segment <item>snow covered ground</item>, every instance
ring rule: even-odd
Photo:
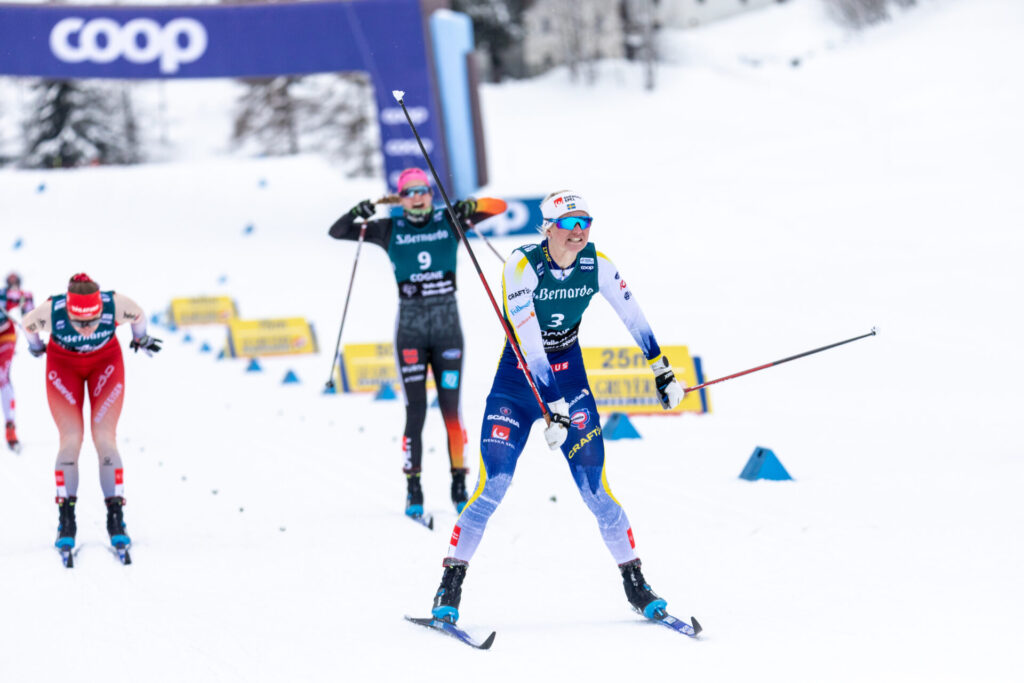
[[[596,217],[591,236],[628,277],[662,343],[687,343],[716,377],[879,327],[880,336],[714,387],[712,415],[635,419],[643,440],[608,442],[608,480],[631,518],[646,576],[680,616],[697,615],[707,629],[700,643],[638,620],[625,603],[618,574],[561,461],[536,434],[522,457],[514,486],[492,521],[465,583],[461,625],[472,633],[499,632],[493,650],[483,654],[403,622],[402,615],[427,613],[452,524],[441,420],[434,410],[427,421],[424,486],[438,525],[432,533],[402,518],[401,406],[363,396],[321,396],[330,355],[267,360],[263,374],[246,374],[243,361],[216,361],[197,344],[222,342],[220,330],[154,331],[168,342],[157,358],[127,356],[127,397],[120,430],[135,565],[120,568],[108,553],[91,443],[83,447],[78,567],[65,571],[50,545],[56,521],[51,472],[58,438],[45,404],[43,364],[20,347],[13,367],[24,452],[0,456],[0,680],[276,681],[477,679],[491,681],[658,677],[730,681],[1018,681],[1024,674],[1014,649],[1021,637],[1024,452],[1020,415],[1022,250],[1023,5],[1013,0],[932,0],[888,24],[849,38],[825,21],[817,1],[799,0],[670,39],[672,64],[659,68],[657,91],[642,91],[642,74],[626,63],[606,63],[596,87],[571,84],[564,72],[482,90],[494,196],[524,196],[571,186],[587,196]],[[355,248],[326,238],[329,223],[357,200],[382,192],[381,182],[346,180],[322,160],[306,158],[255,161],[210,159],[130,169],[0,173],[0,269],[17,268],[38,300],[62,289],[69,275],[81,269],[157,312],[174,296],[226,293],[236,297],[243,317],[304,315],[315,321],[323,349],[334,341]],[[467,340],[464,410],[472,454],[502,336],[467,258],[460,259],[460,299]],[[362,252],[345,341],[388,340],[393,326],[395,291],[385,254],[369,247]],[[796,481],[749,483],[736,478],[755,446],[772,447]],[[604,303],[596,300],[582,328],[584,344],[626,344],[630,339]],[[479,255],[496,287],[498,261],[483,250]],[[280,385],[287,368],[298,372],[302,385]]]

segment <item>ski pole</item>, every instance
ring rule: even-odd
[[[367,227],[367,223],[364,221],[361,227],[357,243],[357,249],[355,255],[353,267],[343,309],[343,313],[339,329],[328,380],[325,385],[327,389],[334,389],[333,373],[339,357],[339,349],[353,287],[355,273],[359,258]]]
[[[783,359],[771,362],[743,371],[723,377],[705,382],[696,386],[685,388],[685,394],[711,385],[758,371],[830,349],[877,334],[877,327],[872,327],[871,332],[818,348],[794,355]]]
[[[505,258],[500,254],[484,234],[484,233],[477,228],[472,222],[468,221],[469,229],[473,231],[490,249],[493,254],[503,263],[505,262]]]
[[[507,339],[517,358],[520,367],[546,421],[550,421],[549,411],[541,398],[538,390],[531,376],[525,360],[512,332],[499,307],[488,284],[472,248],[469,243],[461,223],[457,216],[440,180],[408,111],[404,102],[404,91],[395,90],[391,93],[402,109],[422,152],[437,186],[445,202],[449,217],[458,232],[463,242],[496,314],[503,328]]]

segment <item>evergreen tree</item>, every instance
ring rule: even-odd
[[[321,74],[306,77],[286,76],[247,80],[236,110],[232,144],[235,148],[273,156],[312,152],[322,153],[341,164],[349,176],[366,176],[379,174],[382,166],[378,145],[379,133],[376,124],[376,108],[372,88],[366,75],[361,73]]]
[[[127,144],[124,133],[125,119],[120,109],[127,99],[117,97],[112,87],[88,81],[39,80],[30,86],[34,99],[29,117],[23,126],[24,148],[20,161],[23,166],[40,168],[55,167],[69,167],[92,163],[113,164],[133,163],[138,160],[138,153]]]
[[[452,9],[467,14],[473,22],[474,37],[478,47],[488,53],[493,79],[499,82],[507,70],[503,61],[510,50],[520,44],[524,35],[523,20],[524,10],[531,4],[531,0],[452,0]]]
[[[245,89],[238,103],[234,124],[232,143],[237,148],[247,144],[254,145],[258,153],[273,156],[296,154],[300,151],[299,140],[299,118],[303,107],[307,105],[294,94],[291,89],[302,80],[295,76],[280,76],[271,78],[247,79],[242,81]]]

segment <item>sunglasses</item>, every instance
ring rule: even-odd
[[[557,218],[549,221],[561,229],[570,231],[578,227],[584,230],[588,229],[593,221],[593,217],[589,216],[572,216],[568,217]]]
[[[407,188],[399,192],[400,197],[409,197],[414,196],[425,195],[430,193],[430,189],[425,186],[417,186],[413,187]]]
[[[95,318],[87,319],[71,319],[72,323],[78,326],[83,327],[88,327],[99,323],[101,319],[99,316]]]

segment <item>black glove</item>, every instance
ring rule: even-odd
[[[360,202],[349,211],[353,216],[368,219],[374,215],[376,211],[375,205],[368,199],[367,199]]]
[[[477,202],[474,198],[470,197],[463,200],[457,201],[454,206],[455,211],[459,217],[465,220],[471,217],[477,210]]]
[[[149,356],[161,350],[160,344],[162,340],[152,337],[148,335],[144,335],[142,338],[134,339],[130,342],[130,347],[137,353],[140,348]]]
[[[46,353],[46,345],[38,346],[29,345],[29,352],[35,357],[40,357]]]

